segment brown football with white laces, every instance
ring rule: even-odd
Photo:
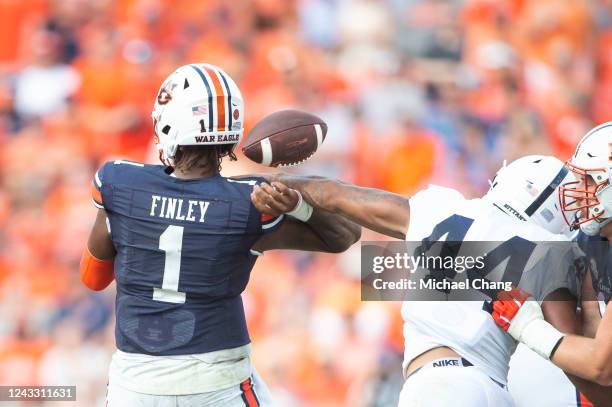
[[[306,160],[312,156],[324,141],[327,131],[327,124],[320,118],[313,114],[298,110],[288,109],[275,112],[263,118],[249,133],[243,145],[242,150],[245,156],[257,163],[271,167],[296,165]]]

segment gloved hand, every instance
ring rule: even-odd
[[[498,299],[493,301],[493,307],[492,316],[498,326],[509,333],[514,339],[523,343],[544,358],[549,359],[564,335],[545,320],[540,305],[526,292],[518,288],[514,288],[511,290],[502,292],[498,295]]]

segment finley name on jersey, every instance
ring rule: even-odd
[[[198,222],[203,223],[205,220],[205,215],[208,209],[210,202],[208,201],[194,200],[186,200],[186,202],[180,198],[173,198],[157,195],[151,195],[151,205],[150,216],[154,216],[162,218],[184,221]]]

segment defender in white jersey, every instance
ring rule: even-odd
[[[425,385],[435,388],[436,405],[449,405],[453,400],[460,405],[512,405],[509,395],[500,389],[506,386],[510,357],[516,348],[516,342],[507,335],[498,335],[499,331],[480,301],[422,302],[404,302],[402,308],[405,341],[404,370],[408,378],[401,395],[405,405],[428,404],[427,393],[419,390]],[[568,240],[561,235],[556,235],[534,223],[523,222],[520,218],[529,219],[525,212],[530,203],[513,202],[493,188],[486,196],[480,199],[467,200],[456,191],[431,185],[427,190],[419,192],[410,200],[412,220],[405,240],[418,242],[430,235],[434,227],[457,216],[469,221],[470,225],[462,239],[468,241],[504,242],[516,236],[531,242],[560,241]],[[439,368],[426,373],[426,378],[416,378],[425,360],[438,353],[443,357],[455,353],[474,366],[474,370],[484,373],[490,380],[480,380],[479,384],[486,394],[486,398],[475,390],[457,393],[455,388],[438,389]],[[550,293],[566,285],[566,279],[554,261],[561,262],[565,259],[560,253],[542,254],[541,250],[554,250],[554,246],[550,247],[539,245],[531,256],[518,286],[533,293],[542,300]],[[555,164],[546,169],[552,169],[543,178],[547,184],[531,184],[531,188],[543,191],[550,184],[559,185],[567,174],[560,161],[549,158]],[[503,170],[517,176],[516,165],[542,170],[535,161],[543,157],[524,157]],[[553,213],[555,195],[550,193],[552,205],[542,205],[540,210],[551,211],[552,221],[556,218]],[[548,223],[548,227],[554,231],[561,231],[560,225]],[[541,267],[543,258],[550,268]],[[534,173],[522,172],[536,180]],[[494,184],[505,181],[496,179]],[[448,397],[448,402],[443,400],[444,395]],[[522,191],[518,190],[514,193],[520,195]]]
[[[278,215],[265,207],[276,199],[275,189],[286,185],[301,192],[305,200],[315,207],[342,215],[366,227],[393,237],[414,241],[428,237],[436,227],[445,222],[454,231],[461,231],[460,241],[505,241],[516,236],[526,241],[564,241],[565,237],[554,234],[561,232],[564,225],[558,202],[557,187],[572,176],[560,161],[552,157],[532,156],[520,159],[499,171],[488,194],[481,199],[467,200],[456,190],[434,186],[420,192],[409,200],[395,194],[374,189],[363,188],[330,180],[279,175],[271,186],[264,184],[254,189],[253,202],[260,211]],[[480,302],[410,302],[401,307],[404,320],[405,349],[404,372],[408,376],[400,397],[400,406],[513,406],[512,399],[505,389],[509,359],[517,343],[505,333],[501,334]],[[543,273],[544,263],[529,259],[520,284],[542,299],[549,293],[566,284],[564,276]],[[532,257],[542,260],[553,270],[565,259],[558,253],[549,252]]]

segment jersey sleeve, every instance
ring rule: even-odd
[[[565,288],[572,291],[571,272],[572,266],[576,258],[576,253],[571,248],[571,243],[559,241],[552,242],[538,242],[535,251],[527,265],[527,267],[520,282],[519,287],[532,294],[535,299],[540,303],[545,300],[548,295],[559,289]]]
[[[437,219],[442,220],[446,214],[447,217],[459,201],[464,200],[464,197],[458,191],[448,188],[430,184],[428,188],[420,191],[414,195],[409,199],[410,209],[410,222],[405,240],[412,241],[421,239],[429,234],[433,225],[437,224]]]
[[[266,214],[260,213],[251,202],[251,219],[256,217],[256,234],[265,234],[273,232],[281,227],[287,216],[283,214],[277,217],[274,217]],[[253,189],[253,187],[267,181],[267,180],[261,177],[243,177],[239,178],[227,178],[226,180],[232,184],[241,185],[247,188],[249,202],[250,200],[250,195]],[[253,227],[253,223],[251,221],[251,228]]]
[[[92,201],[94,206],[99,209],[105,209],[105,203],[103,191],[103,187],[109,184],[108,169],[108,164],[110,163],[105,163],[95,172],[92,181],[91,189]]]
[[[276,217],[264,214],[260,214],[261,230],[263,234],[269,233],[274,231],[278,229],[282,224],[286,216],[282,213],[280,216]]]
[[[271,216],[263,213],[258,212],[259,216],[260,228],[261,233],[265,234],[273,232],[279,228],[283,223],[287,215],[283,214],[276,217]],[[267,181],[262,178],[256,178],[254,185],[258,185],[262,183]]]

